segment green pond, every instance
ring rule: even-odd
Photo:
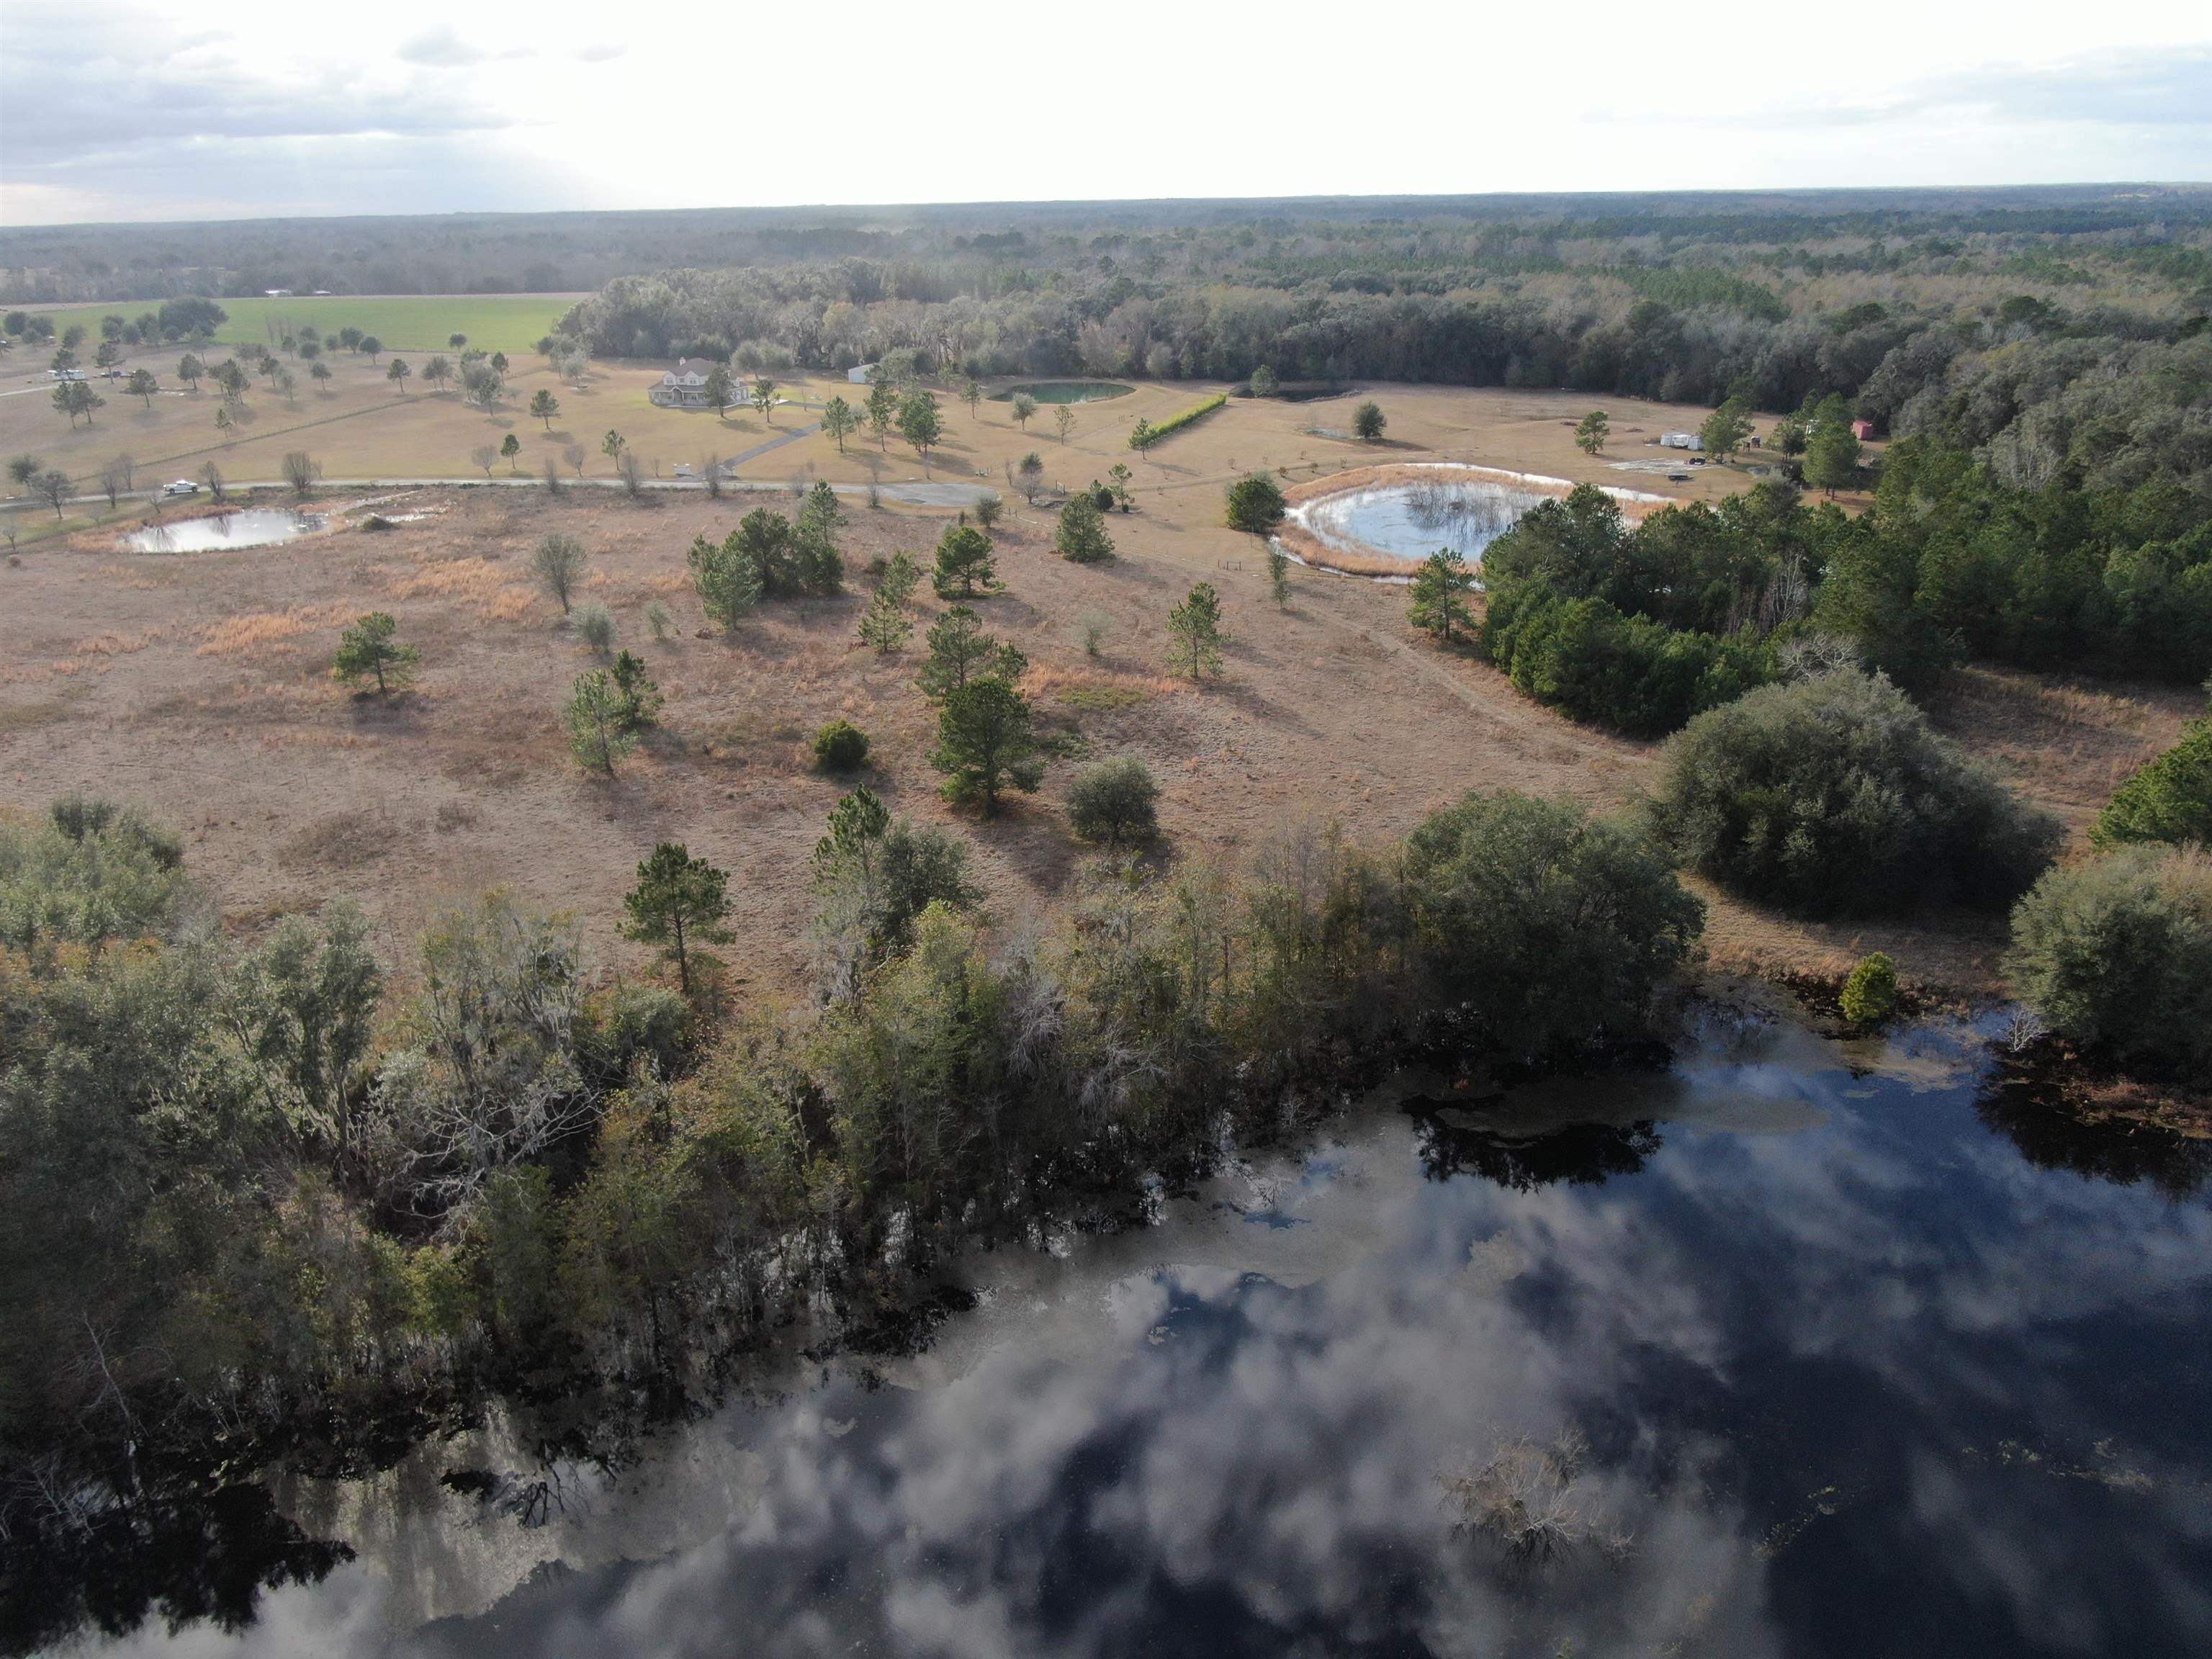
[[[993,401],[1010,401],[1016,393],[1025,393],[1042,404],[1065,404],[1108,399],[1128,394],[1133,389],[1127,385],[1103,381],[1054,380],[1013,386],[993,395]]]

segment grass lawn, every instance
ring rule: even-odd
[[[350,325],[378,337],[390,349],[406,352],[445,349],[450,334],[465,333],[472,345],[514,356],[529,352],[583,295],[543,295],[240,297],[218,300],[230,318],[217,337],[227,344],[275,343],[284,332],[311,324],[328,335]],[[132,318],[158,307],[158,302],[143,301],[24,309],[54,320],[58,334],[73,323],[86,326],[91,342],[98,342],[100,318],[113,313]],[[17,356],[47,356],[19,345]]]

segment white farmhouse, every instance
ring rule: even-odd
[[[707,381],[710,372],[720,366],[711,359],[683,358],[649,390],[650,401],[664,406],[708,408]]]

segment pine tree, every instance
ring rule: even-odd
[[[562,714],[574,755],[582,767],[613,777],[617,759],[635,747],[636,735],[624,726],[626,701],[612,674],[605,669],[591,671],[576,680]]]
[[[919,675],[920,688],[935,702],[977,679],[992,677],[1013,685],[1028,666],[1023,653],[984,632],[975,613],[963,606],[952,606],[931,628],[927,637],[928,657]]]
[[[948,775],[944,793],[954,802],[979,804],[985,817],[995,816],[1001,791],[1009,787],[1032,793],[1042,783],[1042,761],[1037,757],[1030,705],[1022,695],[996,678],[973,681],[946,696],[940,714],[938,747],[931,753],[932,764]]]
[[[1073,562],[1093,563],[1114,558],[1115,546],[1094,499],[1087,492],[1079,492],[1069,499],[1060,512],[1054,545],[1062,556]]]
[[[726,942],[733,936],[720,925],[730,913],[726,873],[703,860],[693,859],[683,843],[660,842],[638,868],[638,882],[623,900],[629,919],[621,931],[629,939],[665,946],[664,955],[678,965],[680,988],[688,995],[691,988],[689,949],[694,944]]]
[[[1195,680],[1209,672],[1218,673],[1221,666],[1221,646],[1227,637],[1222,628],[1218,595],[1211,584],[1201,582],[1194,586],[1185,602],[1171,612],[1167,627],[1171,639],[1170,654],[1174,664]]]
[[[1438,635],[1446,643],[1453,642],[1456,630],[1472,631],[1473,615],[1465,596],[1474,587],[1474,576],[1460,554],[1447,548],[1430,556],[1417,570],[1410,588],[1409,616],[1415,626]]]
[[[343,633],[334,662],[334,678],[350,685],[374,678],[377,693],[383,696],[413,681],[420,659],[417,648],[396,640],[396,621],[389,613],[372,612],[361,617]]]
[[[986,593],[1000,588],[995,578],[994,550],[990,538],[980,530],[964,524],[948,528],[937,548],[933,588],[940,598],[973,598],[980,586]]]

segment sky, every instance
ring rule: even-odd
[[[602,3],[156,3],[8,0],[0,6],[0,225],[347,214],[1143,198],[2212,180],[2212,3],[1946,0],[1717,10],[1686,4],[1276,3],[1128,1],[1113,7],[990,0]]]

